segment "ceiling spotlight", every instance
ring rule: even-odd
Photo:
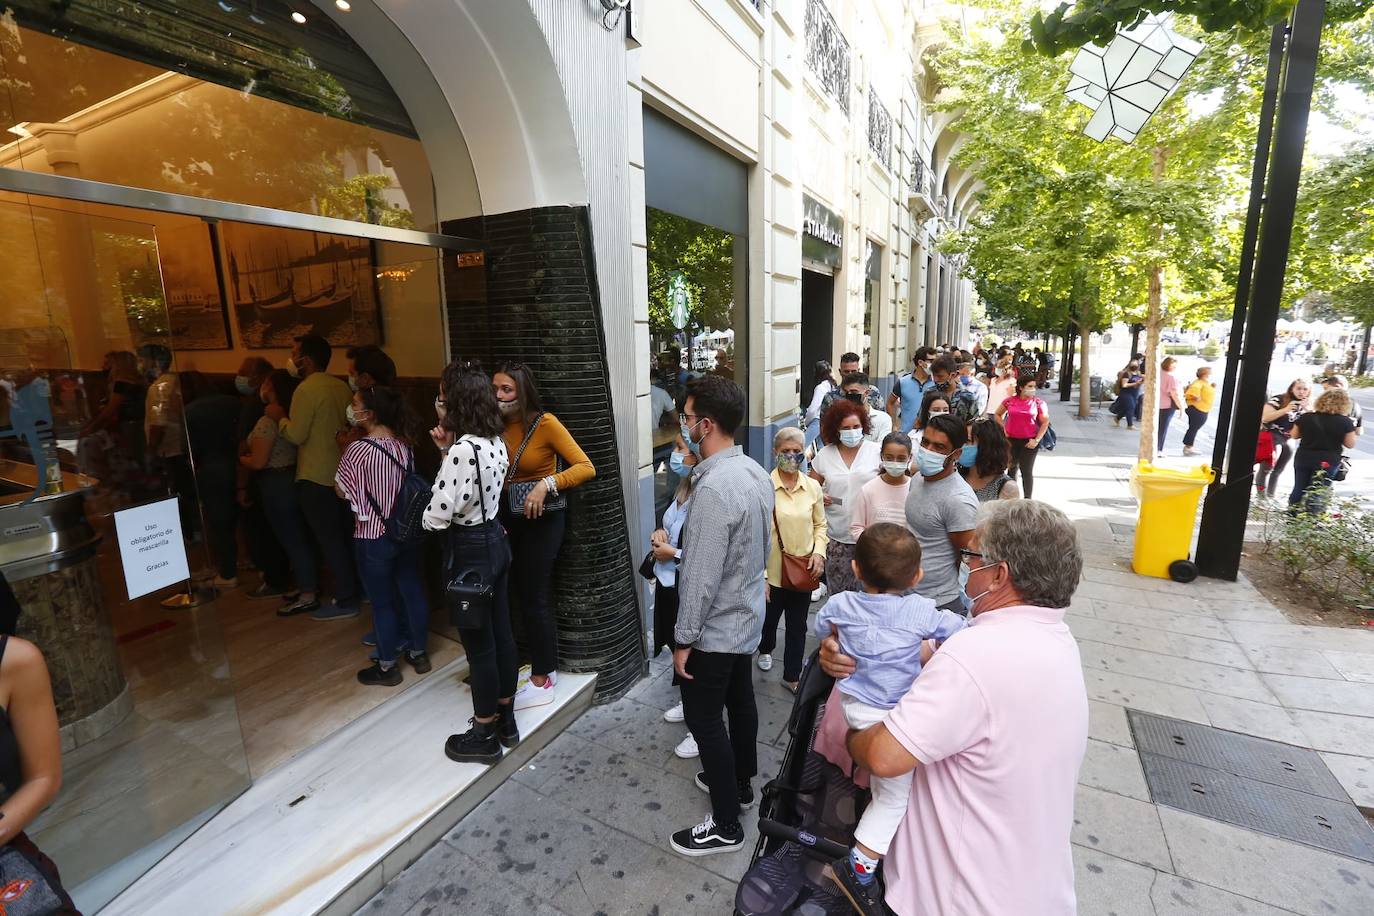
[[[291,14],[291,19],[298,24],[304,25],[308,21],[305,15],[298,11],[293,11]]]
[[[351,11],[351,3],[346,0],[335,0],[335,4],[338,9],[343,12],[347,12]]]

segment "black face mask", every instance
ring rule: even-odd
[[[855,392],[845,392],[844,397],[848,400],[857,404],[863,404],[864,398],[862,394]]]

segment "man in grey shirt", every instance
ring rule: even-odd
[[[905,509],[907,524],[921,544],[924,576],[915,589],[917,593],[934,601],[939,608],[964,614],[959,577],[960,549],[968,547],[973,535],[978,508],[976,495],[957,471],[959,455],[966,440],[966,426],[952,415],[932,416],[922,433],[915,460],[919,474],[912,479]]]
[[[691,380],[680,421],[683,438],[701,460],[695,468],[691,504],[682,535],[682,558],[678,573],[679,607],[675,629],[674,682],[680,687],[685,723],[698,744],[703,770],[696,775],[696,784],[711,797],[712,814],[701,824],[673,833],[670,846],[682,855],[697,856],[734,851],[745,847],[739,811],[755,802],[750,781],[757,771],[756,746],[758,719],[752,680],[752,656],[760,641],[765,605],[765,578],[773,504],[773,486],[767,474],[733,440],[745,413],[745,394],[738,384],[717,375]],[[721,712],[729,715],[728,733]]]

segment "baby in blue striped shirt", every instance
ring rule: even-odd
[[[886,522],[867,528],[856,543],[852,566],[865,591],[834,594],[817,615],[816,632],[823,639],[836,629],[842,651],[856,660],[856,672],[837,683],[844,715],[849,727],[861,730],[880,722],[907,693],[920,672],[922,645],[929,638],[941,643],[968,625],[964,617],[938,608],[932,600],[910,592],[922,577],[921,548],[914,534],[904,527]],[[867,890],[907,808],[912,772],[898,777],[870,779],[871,801],[854,833],[856,842],[847,862],[835,862],[831,869],[838,884],[852,899],[857,887]]]

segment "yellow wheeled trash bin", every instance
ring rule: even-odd
[[[1140,505],[1134,545],[1133,569],[1138,574],[1189,582],[1198,577],[1197,569],[1189,558],[1200,496],[1214,478],[1214,470],[1204,465],[1183,469],[1161,467],[1142,461],[1131,472],[1131,490]]]

